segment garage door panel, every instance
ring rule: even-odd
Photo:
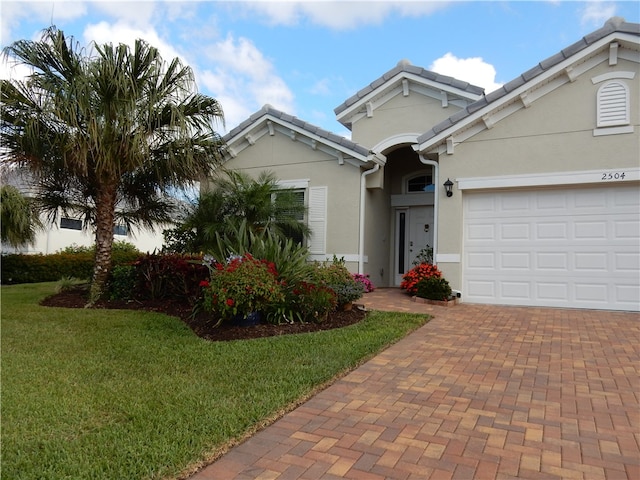
[[[636,220],[619,220],[614,222],[614,230],[615,238],[624,239],[640,240],[640,221]]]
[[[485,271],[493,271],[497,268],[497,264],[496,260],[497,254],[494,252],[478,252],[471,254],[467,257],[467,261],[470,269],[480,272]]]
[[[548,240],[563,240],[567,238],[568,232],[568,224],[565,222],[549,222],[541,221],[535,224],[536,226],[535,232],[536,234],[536,239],[541,241]]]
[[[615,266],[616,270],[624,272],[628,271],[634,274],[640,271],[640,253],[636,252],[618,252],[614,254],[614,258]]]
[[[527,223],[506,223],[501,226],[499,239],[508,241],[511,240],[530,240],[530,225]]]
[[[576,220],[573,225],[574,228],[573,233],[573,237],[577,240],[603,240],[607,239],[607,221]]]
[[[569,267],[569,254],[566,252],[559,252],[553,251],[551,252],[535,252],[534,256],[536,260],[535,265],[536,270],[541,271],[557,271],[566,272]]]
[[[531,289],[532,287],[531,282],[525,281],[517,282],[519,281],[513,281],[509,282],[500,282],[499,286],[501,293],[501,297],[514,301],[522,301],[531,298]]]
[[[482,280],[470,279],[467,283],[470,298],[474,299],[473,301],[484,303],[493,303],[490,301],[496,297],[496,282],[489,280]]]
[[[631,284],[624,285],[619,284],[614,287],[616,303],[622,307],[621,309],[632,310],[637,309],[637,303],[638,289],[637,285]]]
[[[640,310],[640,196],[637,185],[621,184],[613,186],[550,190],[522,190],[464,193],[465,215],[463,262],[463,300],[472,302],[631,310]]]
[[[608,259],[609,255],[605,252],[579,252],[574,254],[574,269],[576,272],[591,273],[607,273],[610,269]]]
[[[471,241],[480,241],[484,240],[489,241],[494,241],[496,237],[495,232],[495,225],[491,224],[473,224],[468,227],[467,233],[467,239]]]
[[[500,265],[502,269],[516,270],[529,271],[531,267],[531,254],[528,252],[503,252],[500,256]]]
[[[564,302],[569,294],[569,289],[567,283],[561,282],[539,281],[536,284],[534,302],[550,302]]]
[[[610,297],[609,286],[607,282],[576,282],[574,285],[574,300],[581,303],[592,302],[599,303],[606,305]]]
[[[517,215],[523,212],[531,211],[531,198],[515,194],[508,194],[501,197],[498,203],[500,210],[508,214]]]
[[[535,197],[535,205],[538,210],[543,211],[547,215],[559,214],[562,215],[568,209],[568,199],[562,192],[548,192],[548,194]]]
[[[572,197],[574,201],[573,204],[577,212],[583,210],[587,212],[592,212],[598,208],[606,208],[608,204],[607,200],[608,198],[608,192],[602,189],[598,190],[589,189],[589,191],[583,190],[574,190]]]

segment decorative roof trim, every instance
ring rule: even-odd
[[[518,100],[526,108],[534,101],[569,81],[573,81],[581,74],[603,61],[609,61],[610,53],[608,46],[613,42],[620,44],[625,42],[634,46],[640,46],[640,24],[628,23],[619,18],[613,18],[606,22],[605,26],[563,50],[559,53],[543,61],[507,84],[468,106],[432,128],[418,138],[418,144],[414,148],[418,151],[442,151],[441,145],[445,144],[447,138],[453,135],[459,136],[459,132],[469,130],[464,136],[465,140],[485,129],[470,128],[479,121],[484,127],[483,118],[489,117],[498,110]],[[597,51],[602,51],[603,58],[598,55],[595,62],[588,60],[589,56],[594,56]],[[582,59],[588,59],[580,65],[576,63]],[[533,89],[540,84],[541,88]],[[543,84],[549,82],[548,86]]]
[[[426,86],[438,92],[442,91],[454,96],[471,101],[477,100],[484,92],[483,88],[456,79],[452,77],[438,74],[412,65],[407,61],[400,61],[396,67],[387,72],[334,109],[338,121],[347,126],[351,123],[346,119],[361,109],[363,104],[383,95],[388,91],[400,86],[399,93],[407,97],[410,92],[410,83]]]
[[[321,144],[327,148],[335,151],[336,159],[342,163],[347,162],[360,165],[372,162],[382,164],[386,162],[384,155],[374,153],[365,147],[350,140],[303,121],[294,116],[289,115],[266,104],[262,109],[252,115],[229,132],[223,138],[227,145],[227,150],[232,158],[236,157],[243,149],[255,144],[260,137],[267,134],[273,136],[279,130],[284,133],[293,141],[299,141],[305,138],[310,149],[320,149]]]

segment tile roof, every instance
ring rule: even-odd
[[[580,40],[541,62],[535,66],[509,82],[459,111],[452,116],[436,125],[430,130],[421,135],[417,140],[419,144],[426,142],[470,115],[503,97],[514,90],[537,77],[563,61],[582,51],[600,40],[615,32],[636,35],[640,35],[640,24],[626,22],[623,18],[613,17],[607,21],[603,27],[587,35]]]
[[[277,109],[268,104],[266,104],[258,111],[223,136],[223,140],[228,143],[236,136],[246,129],[255,124],[259,123],[260,119],[270,116],[281,123],[286,123],[295,126],[308,133],[326,141],[341,146],[345,149],[363,157],[369,157],[369,149],[346,138],[323,129]]]
[[[423,68],[411,65],[407,60],[401,60],[396,66],[346,100],[346,101],[334,109],[334,113],[338,115],[345,110],[373,91],[381,86],[392,78],[402,73],[406,73],[410,74],[464,91],[474,95],[482,95],[484,91],[482,88],[454,78],[432,72]]]

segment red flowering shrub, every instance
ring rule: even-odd
[[[313,321],[320,322],[326,318],[329,312],[333,311],[337,305],[337,294],[330,288],[325,286],[304,282],[300,282],[293,290],[294,297],[290,299],[296,313],[303,322]]]
[[[271,304],[283,302],[284,296],[282,286],[277,278],[278,274],[274,263],[269,261],[256,259],[248,253],[243,256],[232,257],[226,264],[215,263],[209,267],[211,272],[209,281],[201,281],[204,295],[203,303],[205,310],[214,312],[223,320],[231,319],[237,315],[245,316],[253,312],[264,312]]]
[[[420,263],[404,275],[400,287],[412,295],[416,295],[417,291],[417,285],[421,280],[434,277],[441,278],[442,274],[435,265],[427,263]]]

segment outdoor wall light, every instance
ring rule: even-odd
[[[448,197],[451,197],[453,194],[452,188],[454,184],[453,183],[449,178],[447,180],[443,185],[445,189],[447,198]]]

